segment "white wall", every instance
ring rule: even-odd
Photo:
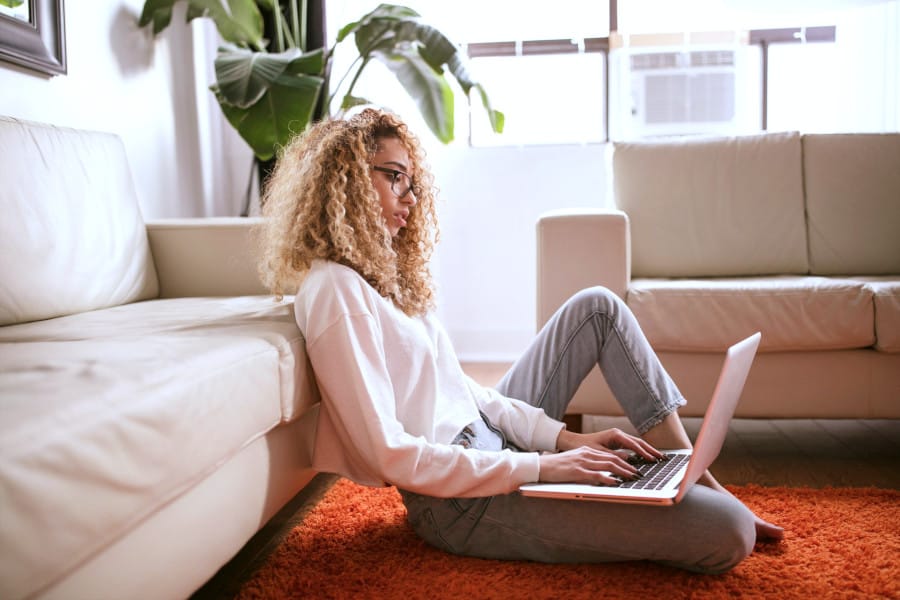
[[[72,127],[117,133],[123,140],[132,169],[139,200],[145,218],[233,214],[228,205],[241,202],[230,195],[243,193],[243,185],[212,177],[209,166],[210,144],[201,140],[212,139],[208,91],[202,88],[199,102],[195,89],[206,85],[195,81],[192,53],[197,28],[183,25],[183,10],[177,10],[173,25],[154,41],[147,29],[139,30],[136,24],[143,0],[93,0],[89,9],[82,3],[67,3],[65,21],[68,74],[50,78],[0,61],[0,114]],[[226,140],[215,145],[219,154],[244,151],[246,169],[224,170],[244,177],[249,170],[249,153],[241,148],[243,142]],[[223,135],[235,137],[229,129]]]
[[[473,148],[455,144],[449,147],[434,149],[435,174],[440,192],[441,239],[435,261],[435,274],[439,288],[439,313],[461,357],[468,360],[501,361],[512,360],[521,353],[534,335],[536,316],[535,284],[536,280],[535,224],[540,213],[562,207],[602,206],[607,204],[606,145],[579,145]]]

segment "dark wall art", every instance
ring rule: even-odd
[[[66,73],[66,61],[64,11],[64,0],[0,0],[0,61],[15,64],[50,76]]]

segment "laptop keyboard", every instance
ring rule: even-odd
[[[631,481],[625,481],[616,486],[623,488],[657,490],[665,486],[672,475],[683,465],[689,461],[691,455],[670,453],[666,455],[668,459],[656,462],[649,462],[639,459],[629,461],[641,472],[642,478]]]

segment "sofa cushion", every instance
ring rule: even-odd
[[[302,337],[294,322],[291,297],[277,304],[269,297],[152,300],[45,321],[0,328],[0,502],[0,581],[49,581],[82,562],[215,470],[222,463],[287,418],[286,407],[295,417],[317,398],[306,390],[309,382]]]
[[[875,322],[875,348],[883,352],[894,353],[900,353],[900,276],[882,277],[868,276],[870,277],[854,277],[853,280],[864,282],[866,286],[872,290],[874,300]]]
[[[900,274],[900,133],[874,134],[820,134],[803,136],[803,154],[807,203],[810,268],[812,274],[831,275],[859,275]]]
[[[875,343],[874,329],[873,290],[863,282],[819,277],[781,276],[764,278],[692,279],[665,280],[657,279],[632,280],[626,299],[655,350],[697,352],[722,351],[735,342],[758,330],[762,332],[760,351],[840,350],[869,347]]]
[[[804,274],[808,271],[802,176],[800,135],[795,132],[726,138],[693,138],[648,142],[615,143],[613,157],[614,194],[617,207],[626,212],[631,222],[632,272],[635,277],[685,277],[740,276],[793,273]]]
[[[158,284],[123,145],[118,137],[109,134],[80,131],[0,117],[0,151],[3,167],[0,203],[5,215],[0,222],[0,271],[3,275],[3,285],[0,291],[0,325],[38,320],[127,303],[157,296]]]

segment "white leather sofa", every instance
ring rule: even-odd
[[[114,135],[68,129],[0,117],[0,275],[0,574],[1,598],[185,598],[227,562],[265,522],[310,480],[309,456],[317,398],[289,297],[277,304],[256,279],[249,219],[181,220],[144,224],[122,144]]]
[[[537,224],[537,323],[540,327],[569,295],[587,286],[605,285],[627,301],[657,353],[689,401],[682,415],[703,415],[728,345],[757,330],[762,331],[762,343],[736,414],[740,417],[779,418],[900,418],[900,134],[822,134],[772,133],[733,138],[694,138],[614,144],[612,154],[614,210],[562,210],[542,215]],[[570,409],[571,414],[622,415],[597,368],[580,389]]]

